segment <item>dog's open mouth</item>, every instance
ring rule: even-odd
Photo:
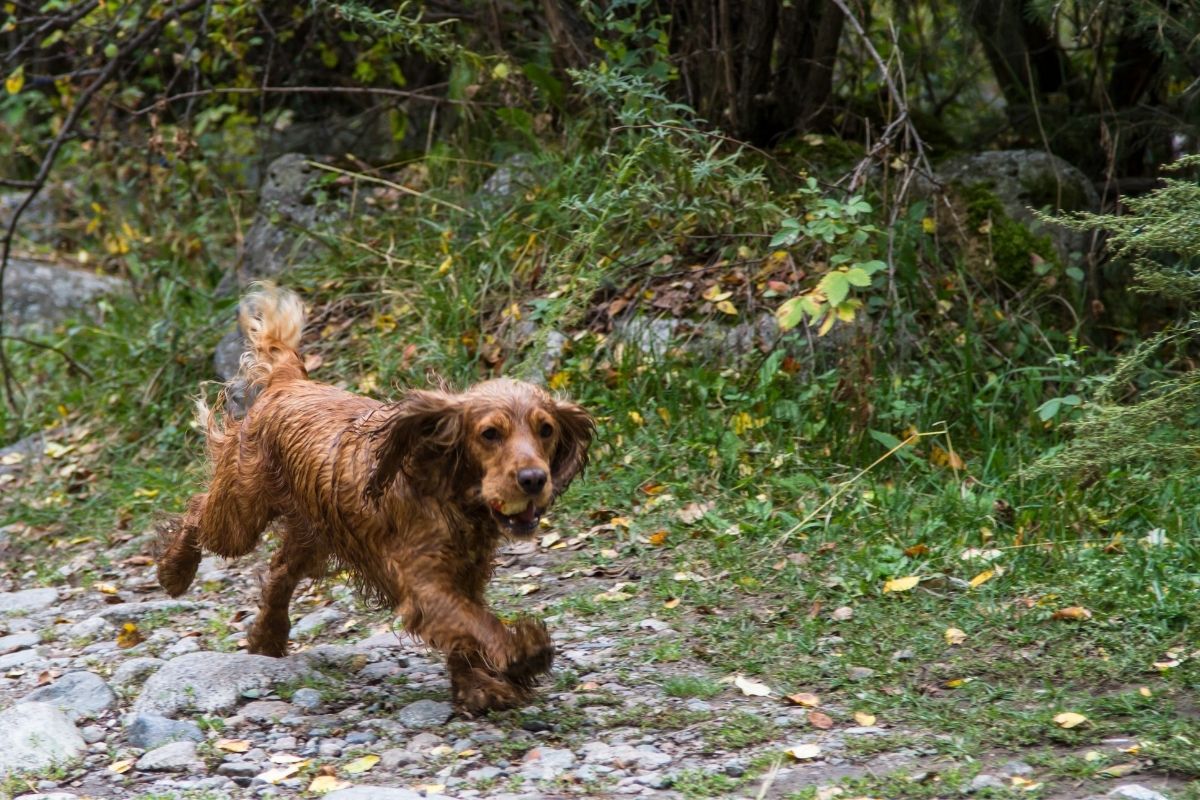
[[[492,514],[497,521],[507,532],[519,535],[527,535],[536,530],[544,510],[536,507],[532,501],[528,501],[522,509],[519,504],[503,504],[499,501],[493,501],[491,508]],[[514,513],[504,513],[505,509]]]

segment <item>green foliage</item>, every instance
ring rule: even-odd
[[[1035,277],[1034,257],[1049,265],[1058,266],[1060,259],[1048,235],[1034,233],[1025,225],[1009,216],[994,193],[984,183],[958,188],[964,197],[967,213],[967,225],[973,230],[986,232],[997,277],[1018,290],[1027,287]]]

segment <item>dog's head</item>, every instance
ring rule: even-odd
[[[369,495],[379,496],[400,473],[415,491],[453,503],[484,504],[504,532],[517,536],[533,534],[544,511],[584,467],[595,424],[590,415],[579,405],[557,399],[534,385],[506,379],[486,381],[461,394],[415,389],[390,408],[376,448],[377,463],[366,487]]]

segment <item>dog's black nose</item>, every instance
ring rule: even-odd
[[[517,471],[517,481],[523,490],[530,495],[536,495],[540,493],[545,485],[547,480],[547,474],[544,469],[536,468],[524,468]]]

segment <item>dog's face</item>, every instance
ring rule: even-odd
[[[594,432],[594,421],[581,406],[556,399],[534,385],[500,378],[479,384],[463,394],[415,390],[397,404],[379,452],[380,463],[370,483],[378,490],[398,469],[419,492],[446,496],[462,504],[484,504],[502,531],[512,536],[528,536],[536,531],[542,514],[586,464],[587,450]]]

